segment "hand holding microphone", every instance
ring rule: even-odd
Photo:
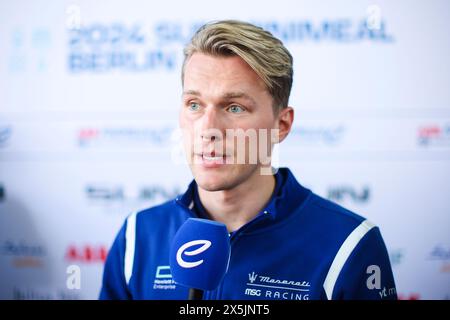
[[[224,224],[210,220],[194,218],[190,218],[182,225],[175,235],[170,252],[170,266],[173,279],[176,283],[190,288],[189,295],[189,300],[200,300],[204,290],[212,290],[216,289],[222,280],[228,268],[230,256],[230,244],[229,237],[226,226]]]

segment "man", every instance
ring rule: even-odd
[[[253,25],[237,21],[219,21],[200,28],[185,49],[185,59],[182,73],[183,101],[180,113],[180,126],[184,133],[188,161],[194,178],[187,191],[176,199],[128,216],[109,253],[105,267],[100,299],[187,299],[188,289],[176,284],[171,278],[169,267],[169,252],[172,240],[179,227],[190,217],[210,219],[224,223],[230,232],[231,254],[228,270],[218,289],[204,292],[203,299],[396,299],[396,290],[386,248],[378,228],[363,218],[313,193],[298,183],[288,168],[282,168],[272,175],[270,158],[273,145],[284,140],[290,131],[294,117],[294,111],[288,104],[293,75],[291,55],[281,42],[269,33]]]

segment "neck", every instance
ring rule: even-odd
[[[198,187],[199,196],[203,206],[213,220],[224,223],[227,227],[229,231],[235,231],[254,218],[267,204],[271,197],[275,187],[275,177],[272,175],[260,175],[259,170],[255,170],[255,173],[251,177],[240,184],[229,190],[213,191],[208,191]]]

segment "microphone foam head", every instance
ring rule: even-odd
[[[222,223],[204,219],[190,218],[181,226],[175,235],[170,252],[170,267],[172,276],[175,282],[186,287],[207,290],[215,290],[223,278],[227,270],[230,257],[230,244],[229,237],[226,226]]]

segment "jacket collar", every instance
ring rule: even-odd
[[[277,183],[281,182],[282,184],[278,190],[277,194],[273,194],[270,201],[263,210],[258,214],[266,214],[273,220],[277,220],[282,219],[291,213],[303,203],[311,192],[310,190],[300,185],[292,173],[288,168],[279,168],[276,174]],[[194,191],[197,186],[195,180],[192,180],[188,187],[187,191],[183,194],[175,199],[176,202],[187,209],[192,211],[194,200]]]

